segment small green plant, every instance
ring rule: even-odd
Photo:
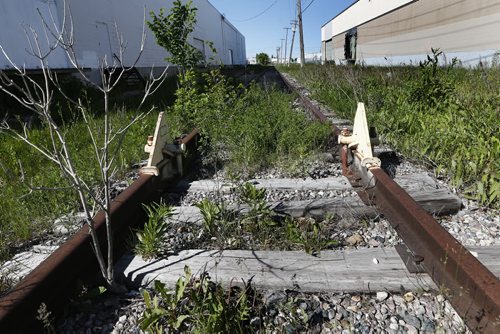
[[[328,239],[323,230],[320,224],[313,219],[309,218],[300,218],[296,220],[289,220],[286,226],[286,231],[288,240],[294,243],[302,246],[307,254],[316,255],[320,254],[321,250],[338,245],[338,241]]]
[[[249,204],[259,203],[265,200],[266,191],[264,188],[260,189],[259,189],[254,185],[252,183],[246,182],[242,185],[241,190],[241,195],[240,195],[243,201]]]
[[[142,231],[137,231],[136,234],[138,241],[135,247],[135,251],[145,259],[155,258],[161,255],[164,251],[163,247],[165,242],[169,224],[166,219],[172,216],[172,207],[162,204],[154,203],[150,205],[144,205],[145,210],[147,211],[148,221],[146,222]]]
[[[196,207],[198,207],[203,217],[203,226],[206,233],[211,236],[215,236],[220,228],[221,222],[223,219],[222,215],[224,210],[222,206],[215,203],[211,201],[206,198],[205,197],[202,201],[196,204]]]
[[[167,290],[165,284],[159,281],[154,281],[154,290],[156,294],[152,299],[151,294],[146,290],[141,291],[145,302],[146,309],[144,313],[143,318],[140,323],[140,328],[143,330],[152,330],[156,333],[163,333],[163,323],[175,330],[179,330],[183,324],[183,322],[189,317],[188,312],[189,311],[182,308],[178,308],[178,304],[185,298],[185,293],[186,285],[190,282],[192,277],[190,269],[186,266],[184,269],[185,277],[180,277],[175,286],[175,290],[171,291]]]
[[[41,303],[37,311],[37,314],[36,319],[40,321],[41,322],[46,333],[50,334],[55,333],[56,333],[56,331],[53,324],[53,319],[54,321],[52,314],[48,309],[47,305],[45,303]]]
[[[158,281],[154,282],[154,295],[144,289],[143,293],[146,309],[139,326],[143,330],[155,333],[173,332],[178,333],[182,332],[205,333],[245,333],[250,329],[249,318],[252,311],[249,297],[254,293],[249,283],[243,289],[232,286],[226,292],[221,285],[213,282],[207,273],[202,273],[199,278],[193,277],[187,265],[184,270],[185,276],[178,279],[174,290],[167,289],[165,284]]]
[[[240,193],[240,197],[244,203],[249,204],[250,208],[249,216],[254,217],[268,217],[271,211],[268,207],[266,200],[266,190],[263,188],[259,189],[254,185],[246,181],[241,187]]]

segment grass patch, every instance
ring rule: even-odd
[[[247,333],[251,331],[250,318],[255,315],[254,304],[257,298],[256,292],[249,284],[242,287],[232,286],[225,290],[220,284],[214,282],[206,272],[197,277],[192,276],[190,269],[185,267],[185,277],[179,278],[174,289],[168,289],[162,282],[154,281],[154,293],[143,290],[143,295],[146,307],[145,311],[140,323],[140,328],[151,333],[179,333],[183,332],[196,333]]]
[[[254,83],[247,88],[234,86],[230,80],[222,76],[217,69],[203,74],[201,79],[192,72],[188,71],[183,79],[181,79],[176,101],[170,109],[171,123],[187,133],[194,125],[200,130],[203,136],[202,146],[205,163],[215,165],[222,165],[232,172],[246,177],[263,168],[280,164],[285,167],[288,161],[301,161],[309,157],[327,144],[330,133],[329,127],[316,121],[310,121],[306,115],[292,109],[294,96],[283,92],[275,87],[262,87]]]
[[[58,168],[24,143],[12,137],[8,134],[0,132],[0,155],[2,159],[0,163],[0,203],[0,259],[6,257],[9,252],[9,248],[15,246],[41,234],[49,229],[54,219],[64,213],[79,211],[78,200],[75,193],[67,187],[66,181]],[[100,176],[98,167],[95,159],[90,137],[84,123],[75,118],[72,122],[64,122],[62,126],[66,134],[66,139],[74,153],[75,164],[80,171],[85,171],[84,177],[86,182],[93,185]],[[150,114],[142,122],[134,124],[130,129],[123,143],[123,149],[119,152],[115,167],[117,171],[116,178],[122,178],[131,165],[138,162],[144,156],[141,145],[152,131],[156,120],[156,114]],[[29,136],[34,143],[49,146],[48,130],[43,127],[36,127],[29,130]],[[116,128],[127,125],[135,111],[124,111],[120,109],[112,113],[112,123]],[[101,134],[102,117],[97,115],[92,118],[91,125],[97,134]],[[30,190],[30,186],[53,190]]]
[[[240,185],[236,192],[239,198],[239,204],[230,209],[223,200],[218,202],[204,199],[197,205],[203,218],[202,227],[204,237],[200,240],[204,247],[219,249],[249,249],[272,250],[302,250],[309,254],[319,255],[322,250],[331,249],[340,245],[339,241],[330,239],[336,227],[332,218],[326,218],[320,221],[310,218],[304,218],[294,219],[290,217],[277,214],[270,209],[265,199],[265,189],[258,189],[252,184],[245,182]],[[247,207],[241,212],[234,212],[239,210],[242,203]],[[195,235],[199,233],[192,231]]]
[[[301,69],[297,66],[281,67],[281,71],[290,73],[309,89],[315,98],[331,108],[341,117],[353,119],[357,101],[364,102],[367,106],[369,123],[375,126],[385,141],[403,154],[423,161],[435,169],[437,174],[447,176],[453,186],[457,187],[465,196],[479,201],[484,205],[498,208],[500,195],[500,140],[497,135],[500,131],[499,112],[500,95],[498,89],[500,82],[500,67],[467,69],[455,66],[455,63],[445,66],[438,66],[439,51],[434,53],[428,60],[417,67],[376,67],[321,65],[307,65]]]

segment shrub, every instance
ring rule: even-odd
[[[270,63],[270,59],[268,54],[266,53],[258,53],[256,56],[256,60],[257,64],[266,65],[268,65]]]

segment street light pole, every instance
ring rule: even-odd
[[[281,52],[280,53],[281,61],[283,64],[283,43],[284,39],[281,39],[281,50],[280,48]]]
[[[288,30],[290,30],[290,28],[288,27],[283,28],[286,30],[285,45],[284,52],[285,50],[284,59],[284,63],[287,63],[287,48],[288,34]]]
[[[292,38],[290,51],[289,58],[289,64],[291,63],[293,59],[292,56],[293,51],[294,39],[296,31],[297,26],[297,22],[298,21],[295,20],[291,21],[292,27]]]
[[[303,37],[303,30],[302,17],[301,0],[297,0],[297,7],[298,19],[299,31],[300,51],[301,67],[303,67],[305,62],[304,44]]]

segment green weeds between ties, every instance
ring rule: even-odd
[[[167,233],[169,226],[167,219],[172,216],[173,212],[172,207],[164,204],[151,203],[153,204],[144,206],[148,216],[148,220],[145,224],[143,229],[136,232],[137,240],[135,248],[135,252],[140,255],[145,259],[155,258],[163,254],[165,250],[164,249]]]
[[[165,331],[177,333],[183,332],[200,333],[242,333],[249,332],[250,328],[249,321],[254,300],[254,292],[248,283],[243,288],[232,286],[226,291],[218,284],[211,281],[207,273],[202,273],[199,278],[193,277],[189,268],[185,266],[185,276],[178,279],[174,289],[170,290],[166,288],[164,284],[158,281],[154,282],[154,296],[144,289],[143,294],[146,307],[140,326],[142,330],[154,333],[164,333]]]
[[[294,219],[276,214],[270,209],[265,200],[265,189],[257,189],[254,185],[247,182],[241,185],[238,190],[240,202],[245,203],[248,207],[243,211],[238,205],[233,209],[241,212],[233,212],[226,207],[225,203],[215,203],[205,198],[197,205],[203,217],[203,229],[207,239],[211,238],[218,249],[279,249],[283,250],[302,249],[308,254],[320,255],[321,250],[328,249],[339,245],[338,241],[330,239],[327,227],[333,223],[327,219],[319,222],[309,218]]]
[[[436,170],[437,174],[446,176],[466,196],[479,201],[484,205],[498,208],[500,195],[500,143],[499,102],[500,67],[494,64],[491,68],[482,68],[468,69],[457,67],[455,60],[446,66],[439,66],[438,62],[441,52],[436,51],[417,67],[407,67],[313,66],[281,68],[282,71],[288,71],[311,90],[314,97],[327,105],[340,116],[353,119],[357,100],[367,103],[369,123],[375,126],[383,138],[396,149],[405,155],[423,160]]]

